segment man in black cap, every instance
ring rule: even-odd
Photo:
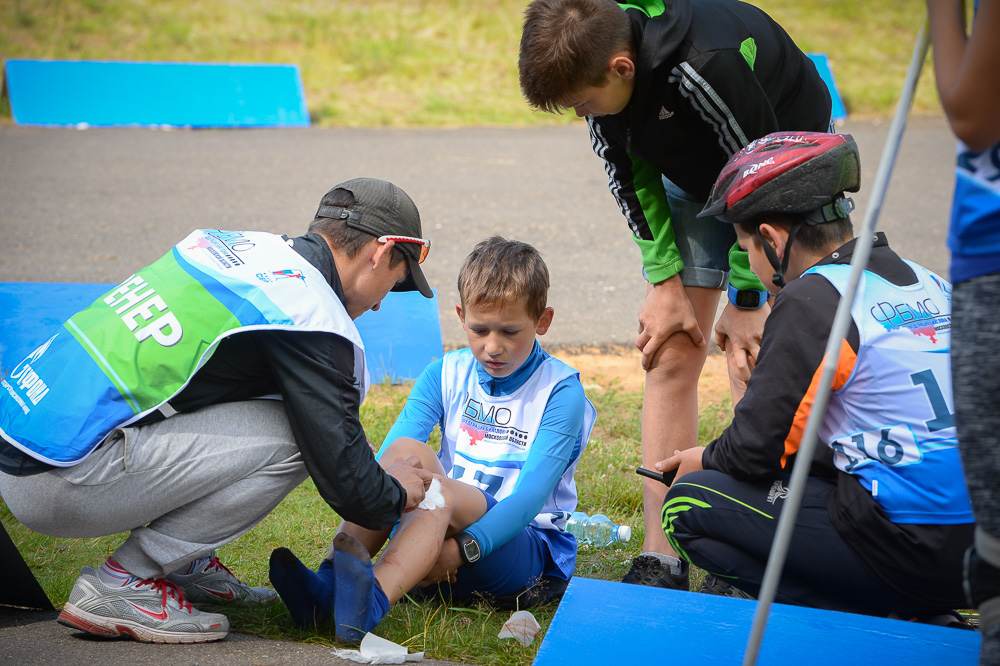
[[[0,383],[0,491],[15,517],[33,530],[56,537],[89,538],[130,531],[128,538],[99,568],[84,567],[58,620],[63,624],[98,635],[125,635],[147,642],[205,642],[226,637],[229,620],[223,615],[198,611],[190,604],[223,599],[270,603],[275,592],[242,584],[215,556],[215,549],[251,529],[309,475],[323,498],[343,518],[372,529],[385,529],[422,501],[432,476],[415,458],[383,471],[375,460],[358,415],[368,384],[363,343],[352,320],[378,307],[390,289],[433,295],[419,267],[429,249],[415,204],[401,189],[383,180],[356,179],[338,185],[325,195],[306,235],[292,239],[263,232],[196,230],[158,261],[137,272],[62,325]]]

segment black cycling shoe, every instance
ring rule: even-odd
[[[623,583],[665,588],[686,591],[690,590],[689,571],[688,562],[680,561],[680,573],[673,574],[669,565],[662,562],[657,557],[646,555],[639,555],[632,560],[630,571],[622,579]]]

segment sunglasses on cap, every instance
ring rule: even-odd
[[[421,245],[418,261],[418,264],[422,264],[428,255],[431,244],[429,240],[415,237],[390,235],[385,235],[378,238],[378,242],[385,243],[391,240],[397,243],[412,243]]]

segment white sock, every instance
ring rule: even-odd
[[[678,558],[660,553],[650,551],[641,553],[641,555],[653,557],[660,561],[663,564],[669,567],[671,574],[675,575],[679,575],[681,572],[682,561]]]
[[[204,569],[215,556],[215,551],[212,551],[204,556],[194,560],[187,565],[179,569],[174,573],[179,573],[185,575],[189,575],[193,573],[200,572]]]
[[[108,587],[115,588],[127,586],[138,579],[122,567],[110,557],[97,569],[97,576],[100,581]]]

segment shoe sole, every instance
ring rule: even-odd
[[[229,632],[210,632],[202,633],[176,632],[159,630],[127,620],[96,615],[82,610],[67,602],[57,619],[60,624],[92,634],[107,637],[128,637],[140,642],[174,644],[204,643],[220,640],[227,636]]]

